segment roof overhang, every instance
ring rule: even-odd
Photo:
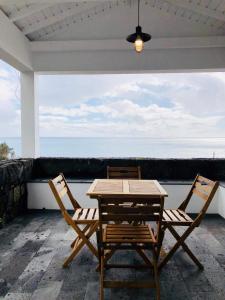
[[[217,71],[225,71],[225,34],[203,34],[199,36],[183,36],[153,37],[152,41],[146,43],[143,53],[139,54],[135,53],[130,44],[120,37],[116,38],[92,38],[64,40],[44,39],[45,40],[32,41],[28,38],[32,31],[39,32],[42,39],[43,25],[47,28],[54,27],[57,22],[63,25],[67,19],[73,15],[85,17],[89,16],[91,10],[99,8],[106,3],[110,3],[112,10],[116,8],[112,8],[116,1],[98,0],[98,6],[92,7],[75,14],[76,7],[72,7],[69,12],[62,9],[61,15],[57,15],[46,17],[45,23],[40,24],[35,21],[36,15],[40,17],[40,12],[45,13],[53,6],[65,4],[69,2],[65,0],[20,0],[0,0],[0,5],[12,5],[11,13],[7,16],[0,9],[0,59],[4,60],[21,71],[47,72],[100,73],[160,72]],[[170,0],[166,1],[162,0],[158,0],[161,4],[160,10],[165,9],[166,2],[167,11],[170,4],[172,8],[177,7],[185,11],[192,12],[206,18],[211,18],[217,27],[225,21],[225,16],[221,11],[197,5],[185,0]],[[19,28],[20,20],[27,20],[27,25],[23,29]],[[12,9],[17,5],[24,5],[18,10]],[[94,5],[95,1],[91,0],[86,0],[87,3]],[[129,1],[125,0],[122,5],[128,5]],[[120,11],[117,7],[117,19]],[[70,2],[76,3],[81,1],[74,0]]]

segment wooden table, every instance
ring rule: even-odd
[[[167,193],[157,180],[142,180],[108,179],[95,179],[88,190],[87,195],[91,198],[120,198],[122,197],[131,199],[132,197],[142,199],[140,198],[145,198],[150,200],[151,198],[162,197],[167,197],[168,195]]]
[[[116,203],[116,199],[129,199],[132,203],[132,198],[143,199],[147,201],[151,201],[151,199],[158,198],[163,198],[168,196],[167,192],[164,189],[157,180],[150,180],[116,179],[95,179],[88,190],[87,194],[90,198],[101,199],[108,198],[114,200]],[[151,262],[143,250],[139,249],[137,251],[143,259],[147,265],[153,266]],[[105,262],[113,255],[114,251],[110,251],[105,258]]]

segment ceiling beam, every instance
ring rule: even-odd
[[[33,25],[29,25],[23,29],[23,33],[26,35],[42,29],[43,28],[47,27],[54,24],[58,22],[60,22],[69,17],[74,16],[78,16],[86,12],[86,10],[82,12],[77,12],[79,8],[80,7],[74,7],[70,9],[67,9],[67,7],[63,8],[62,6],[62,11],[61,11],[57,14],[51,15],[53,16],[46,18],[48,19],[44,19],[37,23],[36,21]],[[93,3],[91,7],[89,7],[89,10],[95,8],[96,5]]]
[[[54,4],[39,4],[41,5],[36,4],[32,4],[27,6],[26,6],[20,9],[19,10],[15,8],[11,13],[10,12],[9,19],[13,22],[15,22],[24,18],[28,17],[33,14],[49,7],[53,5]]]
[[[222,12],[217,10],[213,10],[205,6],[200,5],[202,4],[197,5],[195,0],[195,4],[193,0],[166,0],[166,2],[170,3],[182,8],[187,9],[199,14],[209,17],[225,22],[225,14]]]
[[[128,50],[133,47],[124,39],[112,40],[89,40],[67,41],[42,41],[30,42],[32,51],[35,52],[63,52],[80,51],[111,50]],[[145,44],[143,48],[151,50],[162,49],[180,49],[203,48],[225,48],[225,36],[212,36],[210,37],[195,37],[161,38],[156,38]]]
[[[100,2],[117,1],[122,1],[120,0],[82,0],[84,1],[80,0],[0,0],[0,5],[8,5],[13,4],[20,5],[39,4],[52,4],[52,5],[56,4],[69,3],[74,2],[72,3],[83,2]]]
[[[27,71],[32,70],[32,55],[29,42],[25,36],[21,32],[8,18],[0,9],[0,29],[1,27],[0,34],[0,59],[4,60],[11,65],[21,71]]]
[[[225,48],[181,49],[144,50],[141,55],[137,55],[132,47],[130,50],[124,51],[78,51],[62,52],[37,52],[33,53],[33,62],[35,72],[44,73],[58,72],[59,73],[65,72],[79,74],[94,74],[99,73],[103,74],[110,73],[126,73],[165,72],[183,72],[202,71],[206,72],[211,71],[225,71]]]

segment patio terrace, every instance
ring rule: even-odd
[[[224,1],[147,0],[142,11],[143,28],[151,33],[153,38],[146,46],[141,55],[136,55],[132,47],[124,40],[136,24],[136,1],[125,0],[117,1],[102,0],[98,1],[62,0],[0,0],[0,58],[19,70],[21,74],[21,115],[22,157],[30,159],[28,163],[22,161],[9,171],[0,170],[0,225],[11,220],[0,232],[0,299],[22,300],[35,299],[81,299],[85,300],[98,299],[99,274],[95,270],[96,262],[86,249],[74,260],[69,269],[61,269],[62,261],[69,251],[68,242],[72,237],[67,225],[59,213],[47,209],[56,207],[47,185],[46,179],[52,178],[59,172],[65,172],[66,177],[72,178],[70,185],[83,204],[87,200],[83,196],[91,180],[103,176],[107,161],[85,161],[79,160],[77,165],[64,159],[41,161],[32,159],[40,157],[39,139],[38,102],[36,83],[39,74],[54,74],[65,73],[82,74],[174,72],[197,72],[212,71],[225,72],[225,14]],[[225,206],[224,199],[225,189],[222,183],[225,179],[225,171],[224,160],[166,160],[151,160],[146,164],[141,162],[144,178],[154,178],[163,181],[169,191],[168,206],[177,206],[179,199],[184,197],[191,181],[198,172],[214,180],[219,180],[221,184],[207,216],[200,227],[188,238],[188,243],[205,266],[205,270],[201,273],[192,263],[182,251],[178,252],[163,270],[161,278],[162,299],[213,299],[220,300],[225,299],[225,225]],[[106,299],[154,299],[153,290],[125,290],[107,291]],[[126,277],[146,276],[140,272],[126,272]],[[119,255],[113,259],[121,260],[138,258]],[[165,248],[173,241],[167,233],[165,240]],[[28,211],[27,208],[47,208],[40,212]],[[196,212],[197,208],[194,203],[189,212]],[[141,163],[134,160],[133,165]],[[114,161],[114,165],[118,165],[118,161]],[[122,162],[127,166],[127,161]],[[71,169],[66,169],[69,164]]]
[[[109,160],[95,160],[58,159],[51,158],[47,159],[28,160],[9,162],[0,168],[3,192],[4,188],[11,195],[10,188],[15,190],[17,183],[24,184],[28,189],[28,194],[22,195],[22,200],[23,210],[17,212],[21,214],[0,230],[0,299],[22,300],[67,299],[82,299],[87,300],[98,299],[99,281],[99,274],[95,270],[98,262],[85,247],[67,270],[63,269],[62,264],[70,249],[69,245],[73,239],[74,235],[57,209],[56,203],[51,194],[46,180],[62,169],[68,176],[73,171],[76,176],[69,180],[69,184],[82,205],[97,206],[97,201],[86,199],[84,195],[91,183],[90,172],[94,178],[105,177],[104,170]],[[183,251],[179,250],[173,257],[162,271],[160,279],[162,292],[161,299],[209,299],[225,299],[225,219],[218,214],[223,215],[224,197],[224,189],[221,185],[201,226],[195,230],[186,242],[206,268],[201,272]],[[167,164],[167,172],[161,180],[169,193],[169,197],[166,201],[166,207],[177,207],[189,188],[191,175],[199,171],[217,178],[223,178],[223,160],[190,160],[185,173],[181,165],[188,163],[181,160],[133,160],[119,159],[120,164],[141,164],[144,170],[143,174],[145,178],[157,178]],[[124,289],[106,290],[105,299],[154,299],[154,291],[147,289],[130,290]],[[152,273],[145,271],[126,270],[121,273],[124,278],[128,279],[152,277]],[[132,254],[118,252],[112,259],[125,262],[132,261],[137,262],[140,258]],[[164,241],[164,249],[168,250],[175,240],[167,231]],[[14,218],[11,204],[10,200],[6,210],[10,218]],[[118,276],[118,270],[108,271],[108,276]],[[190,208],[190,212],[198,211],[196,205],[192,204]],[[109,161],[118,165],[118,159]],[[73,180],[79,178],[77,172],[82,180]],[[40,209],[34,210],[28,207]],[[154,165],[159,167],[154,169]],[[172,177],[172,181],[167,179]],[[24,196],[26,200],[24,205]]]
[[[15,299],[30,300],[54,299],[61,300],[93,300],[98,299],[99,281],[99,274],[95,270],[97,262],[85,247],[67,270],[62,268],[62,262],[70,250],[69,245],[73,237],[73,233],[69,229],[59,212],[41,211],[43,212],[32,212],[17,218],[10,224],[0,231],[0,267],[1,271],[0,286],[0,299],[15,300]],[[188,244],[205,266],[205,271],[199,271],[183,251],[179,251],[162,271],[160,279],[162,295],[160,299],[169,300],[201,299],[220,300],[225,299],[225,220],[217,215],[207,215],[202,224],[191,236],[188,240]],[[139,300],[154,299],[154,291],[150,289],[130,289],[106,290],[105,299],[134,299]],[[144,271],[134,271],[129,270],[121,272],[127,278],[152,276]],[[118,252],[114,257],[117,261],[140,260],[137,257]],[[173,242],[171,236],[167,233],[164,244],[165,248]],[[118,270],[108,272],[109,277],[118,275]]]

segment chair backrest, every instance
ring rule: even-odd
[[[219,184],[219,182],[210,180],[200,175],[197,175],[188,194],[186,198],[180,206],[179,209],[184,210],[186,210],[187,207],[193,195],[194,195],[203,200],[203,205],[200,214],[203,217],[207,210],[218,188]]]
[[[140,166],[132,167],[115,167],[107,166],[107,178],[110,179],[141,179],[141,171]]]
[[[67,195],[74,209],[75,210],[81,206],[79,204],[73,196],[71,192],[64,176],[61,172],[57,177],[53,179],[48,182],[50,187],[57,202],[63,215],[67,212],[67,211],[64,204],[64,199],[66,195]]]
[[[158,226],[157,227],[156,237],[158,237],[160,233],[161,227],[162,219],[164,204],[164,198],[140,199],[119,199],[117,198],[113,199],[113,205],[112,203],[112,199],[103,198],[98,200],[99,208],[99,219],[100,231],[102,231],[103,225],[110,223],[127,222],[135,224],[139,223],[143,221],[147,221],[156,222]]]

